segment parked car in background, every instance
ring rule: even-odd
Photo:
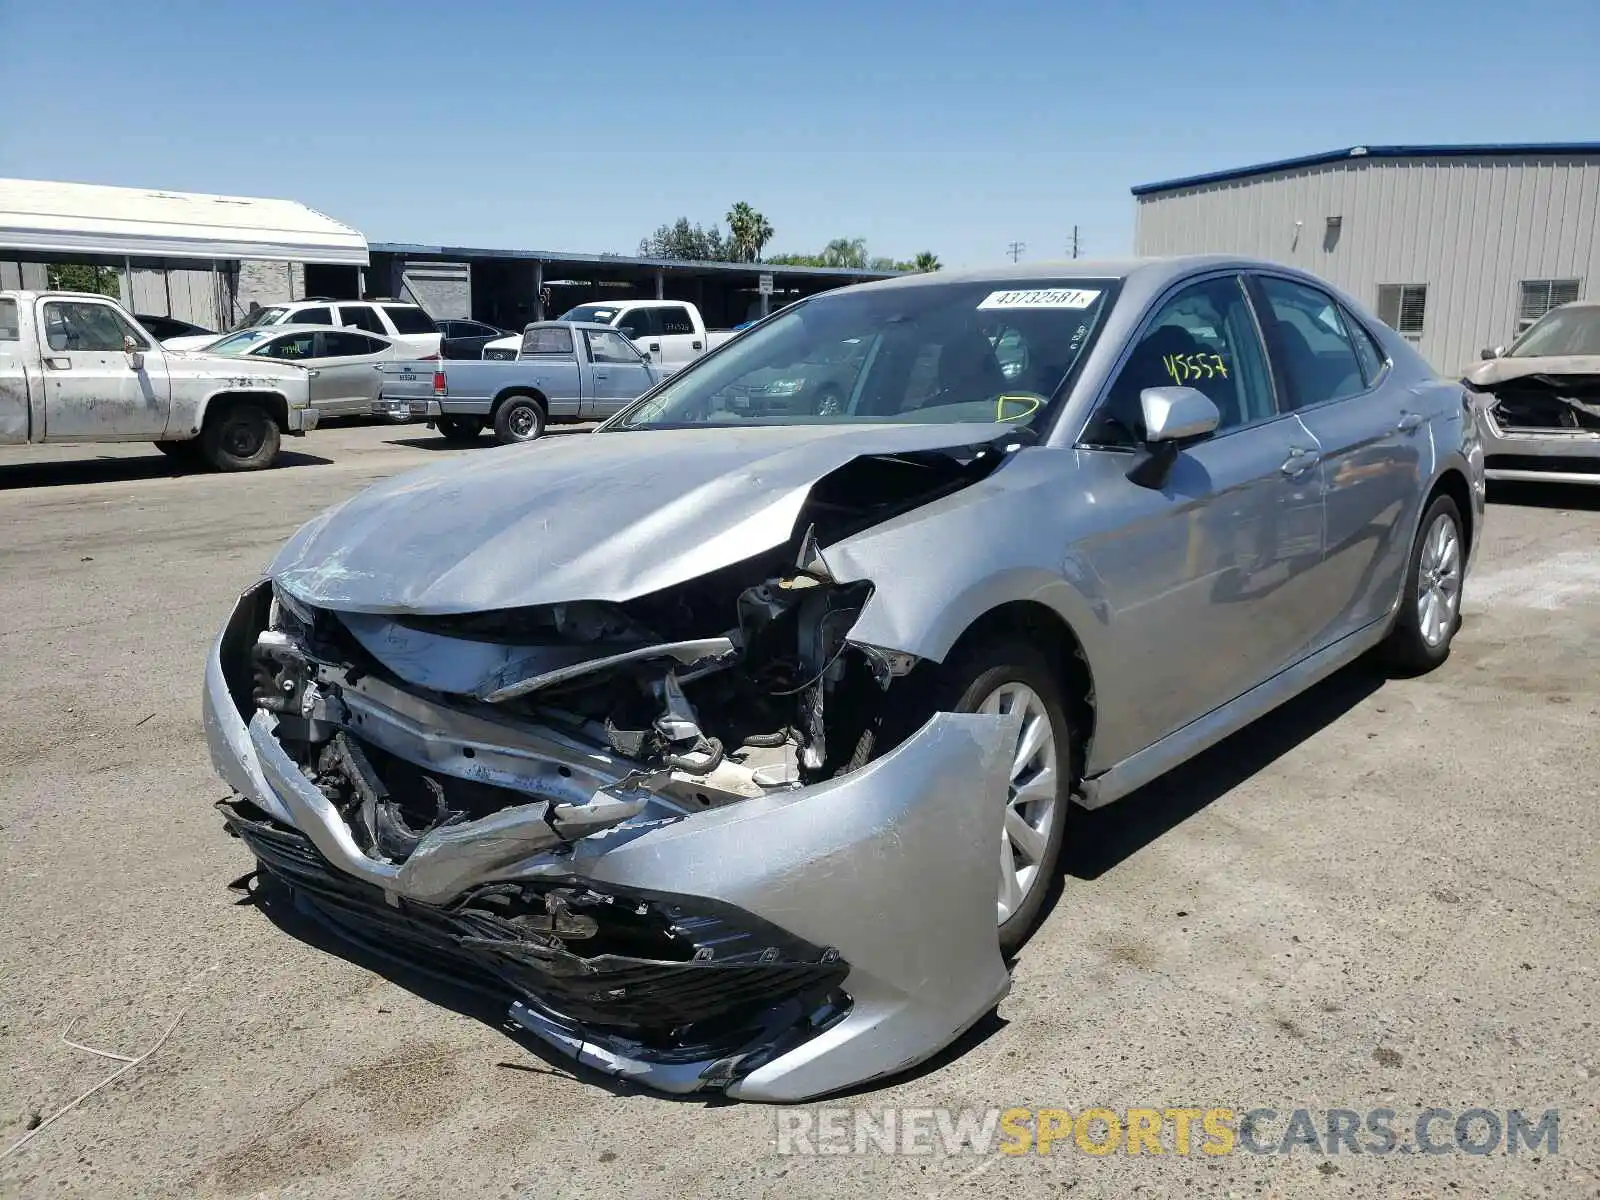
[[[653,389],[593,433],[440,464],[380,482],[309,522],[240,600],[207,661],[204,710],[213,763],[238,795],[220,807],[261,867],[335,927],[441,974],[489,974],[516,994],[507,1018],[564,1055],[640,1086],[774,1102],[802,1101],[904,1071],[936,1054],[993,1009],[1010,987],[1007,960],[1042,916],[1071,829],[1067,806],[1116,802],[1375,648],[1409,674],[1448,657],[1484,517],[1483,452],[1468,396],[1350,297],[1311,275],[1267,262],[1212,256],[924,274],[829,292],[804,300]],[[839,410],[748,402],[757,380],[838,377],[838,345],[858,343]]]
[[[263,325],[228,334],[203,351],[209,355],[295,363],[309,369],[311,401],[323,419],[336,416],[369,416],[380,393],[384,365],[401,361],[417,361],[409,348],[391,339],[353,329],[333,329],[319,326]],[[424,368],[437,359],[437,355],[417,363]]]
[[[381,396],[372,407],[373,414],[391,419],[424,419],[450,441],[472,442],[488,427],[502,445],[538,439],[549,423],[603,419],[616,413],[659,381],[660,375],[631,342],[607,326],[571,322],[545,322],[528,325],[518,360],[442,361],[430,372],[426,363],[384,364]]]
[[[442,337],[441,356],[447,360],[481,359],[484,346],[490,342],[510,336],[510,332],[477,321],[460,319],[444,319],[436,322]]]
[[[219,355],[170,353],[115,302],[101,295],[56,292],[4,291],[0,293],[0,444],[151,441],[172,458],[200,461],[223,471],[253,470],[271,465],[279,453],[281,435],[300,435],[317,425],[318,413],[310,398],[310,378],[303,368],[276,361],[241,362]]]
[[[198,337],[213,338],[220,336],[217,332],[198,325],[171,317],[151,314],[134,314],[135,320],[150,334],[163,343],[173,337]]]
[[[1486,474],[1490,479],[1552,481],[1600,486],[1600,300],[1573,302],[1551,310],[1525,331],[1510,348],[1484,349],[1481,363],[1466,374],[1465,386],[1484,396]]]
[[[591,303],[580,305],[562,314],[558,320],[599,323],[614,328],[632,340],[664,376],[673,374],[689,362],[733,337],[733,330],[708,331],[697,306],[686,302],[662,300],[628,300],[608,303]],[[483,358],[513,358],[521,346],[513,337],[487,343],[484,349]]]
[[[319,298],[263,308],[241,325],[241,329],[278,325],[321,326],[358,329],[387,338],[408,348],[415,358],[440,354],[441,335],[434,320],[418,305],[393,301],[335,301]],[[197,335],[166,340],[162,343],[170,350],[203,348],[216,338]]]

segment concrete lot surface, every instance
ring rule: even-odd
[[[172,1028],[159,1050],[0,1161],[0,1194],[20,1196],[716,1196],[1594,1196],[1600,1186],[1600,719],[1600,495],[1533,487],[1496,493],[1453,657],[1432,677],[1393,682],[1354,668],[1141,794],[1077,822],[1063,896],[1016,965],[1014,990],[991,1021],[915,1076],[836,1102],[881,1114],[886,1107],[1273,1108],[1281,1113],[1256,1140],[1276,1145],[1294,1108],[1394,1109],[1403,1144],[1420,1109],[1560,1110],[1559,1147],[1485,1154],[1173,1155],[1086,1154],[1066,1138],[1048,1155],[778,1155],[776,1108],[658,1098],[575,1073],[500,1030],[496,1011],[414,979],[402,985],[285,931],[292,918],[227,888],[252,866],[210,807],[224,790],[209,768],[197,711],[204,654],[232,602],[297,524],[368,482],[455,451],[417,427],[340,427],[289,444],[290,466],[253,476],[179,475],[150,447],[0,451],[0,1150],[122,1065],[62,1041],[138,1056]]]

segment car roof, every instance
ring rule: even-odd
[[[616,331],[612,326],[599,322],[546,320],[528,323],[523,329],[524,334],[533,329],[554,327],[594,331],[599,330],[615,333]]]
[[[304,333],[329,332],[351,333],[374,338],[392,344],[392,339],[385,335],[367,330],[350,327],[337,327],[329,325],[285,322],[280,324],[252,326],[234,333],[259,332],[268,337],[274,337]]]
[[[938,286],[947,284],[992,282],[1002,284],[1031,280],[1083,278],[1137,280],[1150,287],[1158,287],[1198,270],[1219,268],[1295,270],[1268,261],[1221,254],[1187,256],[1103,259],[1066,259],[910,274],[858,285],[849,290],[890,290],[908,287]]]

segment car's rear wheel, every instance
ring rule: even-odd
[[[543,434],[545,422],[545,412],[538,400],[530,395],[513,395],[504,400],[495,412],[494,422],[495,436],[502,445],[533,441]]]
[[[1425,513],[1412,551],[1401,602],[1393,626],[1382,648],[1384,657],[1394,668],[1419,674],[1437,667],[1448,657],[1453,638],[1460,623],[1460,607],[1466,559],[1466,547],[1461,517],[1455,501],[1448,495],[1438,495]]]
[[[944,664],[924,664],[890,690],[891,706],[867,725],[840,771],[849,772],[887,751],[922,726],[937,711],[1022,715],[1022,724],[1011,752],[1006,796],[994,816],[1001,826],[996,912],[1001,950],[1010,955],[1023,945],[1038,922],[1050,890],[1057,878],[1068,819],[1075,755],[1062,687],[1035,647],[1020,638],[1004,635],[978,638],[956,649]]]
[[[436,422],[437,431],[448,442],[463,444],[470,443],[478,439],[484,428],[483,419],[472,417],[439,417]]]

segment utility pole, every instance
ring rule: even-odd
[[[1075,259],[1080,258],[1080,247],[1079,226],[1074,225],[1072,231],[1072,237],[1069,246],[1070,258]]]
[[[1020,241],[1014,241],[1008,244],[1007,250],[1014,264],[1018,262],[1021,254],[1025,249],[1025,243]]]

